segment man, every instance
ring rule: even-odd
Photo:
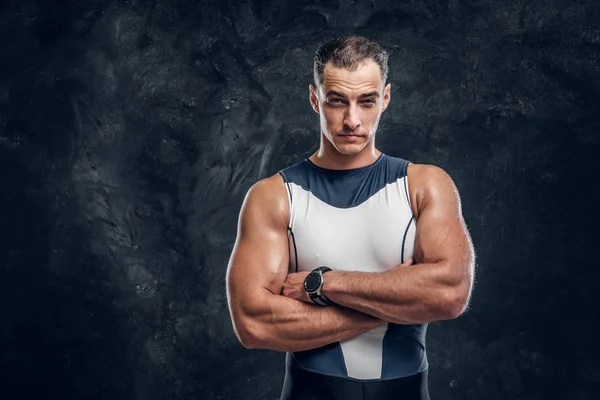
[[[475,258],[470,236],[463,220],[458,192],[451,178],[439,167],[417,164],[383,154],[375,148],[374,137],[381,115],[390,102],[390,84],[386,84],[388,55],[378,44],[361,37],[345,37],[326,42],[315,53],[315,85],[310,85],[310,103],[320,118],[320,148],[309,158],[257,183],[250,188],[241,210],[237,238],[227,271],[228,303],[236,336],[246,348],[286,351],[286,371],[281,400],[328,399],[336,400],[371,399],[429,399],[427,384],[428,363],[425,348],[425,331],[430,321],[456,318],[467,308],[472,287]]]

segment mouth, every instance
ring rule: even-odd
[[[338,136],[348,141],[355,141],[363,137],[365,135],[355,134],[338,134]]]

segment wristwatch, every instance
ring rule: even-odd
[[[328,305],[332,303],[328,298],[323,295],[321,291],[323,284],[323,275],[325,272],[332,271],[332,269],[325,266],[321,266],[311,271],[307,276],[304,281],[304,288],[311,300],[316,304],[323,306]]]

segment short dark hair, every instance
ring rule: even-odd
[[[321,45],[315,53],[314,60],[314,80],[317,85],[322,85],[325,65],[329,62],[334,66],[340,68],[344,68],[354,72],[363,62],[371,59],[379,65],[384,84],[387,80],[388,70],[388,61],[389,55],[379,44],[364,37],[358,36],[345,36],[330,40]]]

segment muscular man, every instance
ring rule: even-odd
[[[462,214],[458,192],[451,178],[439,167],[413,163],[381,153],[375,146],[375,134],[381,115],[390,102],[390,84],[386,84],[388,55],[378,44],[361,37],[344,37],[327,42],[316,51],[314,63],[315,84],[310,86],[310,103],[320,118],[320,148],[308,158],[256,183],[249,189],[240,214],[237,239],[227,271],[228,303],[236,336],[246,348],[286,351],[286,370],[281,400],[429,399],[427,380],[428,364],[425,340],[427,324],[432,321],[457,318],[466,308],[470,297],[474,272],[474,251]]]

